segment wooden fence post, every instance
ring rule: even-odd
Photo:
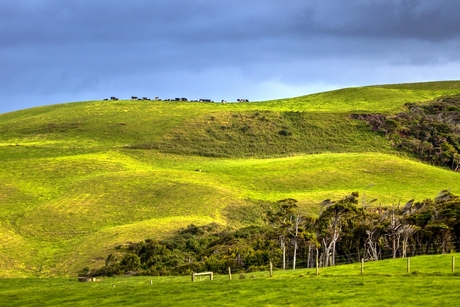
[[[229,280],[232,280],[231,267],[228,267],[228,270]]]
[[[317,249],[316,258],[316,274],[318,277],[319,273],[319,261],[318,256],[319,258],[318,254],[318,250]]]
[[[192,272],[191,277],[192,282],[195,282],[195,276],[194,272]]]
[[[269,267],[270,277],[273,277],[273,265],[271,261],[269,264]]]
[[[364,273],[364,258],[362,258],[361,261],[361,275],[365,274]]]
[[[452,256],[452,272],[456,271],[455,270],[455,256]]]
[[[410,257],[407,257],[407,273],[410,273]]]

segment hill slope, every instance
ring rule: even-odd
[[[383,135],[373,133],[364,122],[349,119],[349,114],[356,112],[378,112],[390,114],[401,110],[405,102],[427,100],[444,95],[460,93],[460,82],[445,82],[380,86],[346,89],[295,98],[262,102],[217,104],[188,102],[121,101],[110,102],[102,101],[62,104],[25,110],[0,115],[0,267],[2,276],[51,276],[73,274],[84,266],[99,266],[109,251],[118,243],[163,235],[192,223],[200,225],[215,222],[236,227],[261,222],[261,217],[269,202],[289,197],[298,199],[301,207],[314,214],[317,209],[317,203],[326,198],[340,198],[351,191],[363,191],[372,184],[366,194],[385,205],[416,198],[433,198],[441,189],[450,189],[453,194],[460,194],[459,174],[418,162],[394,150]]]

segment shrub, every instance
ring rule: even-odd
[[[292,135],[292,132],[285,128],[281,129],[278,133],[279,135],[284,136],[288,136]]]

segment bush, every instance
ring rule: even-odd
[[[79,270],[78,274],[80,276],[88,276],[89,272],[90,272],[90,268],[88,267],[83,268],[80,272]]]
[[[278,132],[280,134],[278,135],[284,136],[288,136],[292,135],[292,132],[287,129],[284,128],[282,129]]]

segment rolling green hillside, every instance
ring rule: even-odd
[[[350,119],[349,114],[376,112],[390,114],[401,111],[405,102],[427,101],[441,96],[460,93],[460,81],[377,86],[345,89],[294,98],[260,102],[216,104],[212,103],[147,101],[98,101],[71,103],[34,108],[0,115],[0,277],[55,276],[73,275],[84,266],[99,267],[115,244],[163,235],[192,223],[199,225],[215,222],[234,227],[259,223],[268,203],[289,197],[299,200],[299,206],[313,214],[317,213],[319,201],[327,198],[338,199],[352,191],[362,192],[372,184],[365,194],[385,205],[416,199],[433,198],[441,189],[450,189],[453,194],[460,194],[460,174],[422,163],[392,148],[383,135],[372,132],[365,122]]]

